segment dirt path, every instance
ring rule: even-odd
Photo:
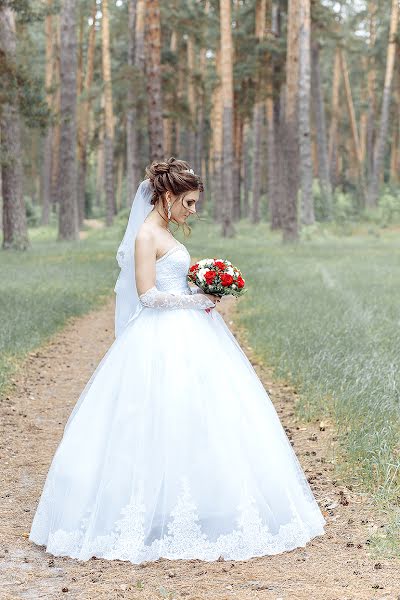
[[[93,559],[85,562],[63,557],[53,557],[27,539],[32,519],[50,462],[62,435],[64,425],[79,395],[94,369],[114,339],[114,297],[106,306],[81,318],[72,319],[65,329],[28,357],[8,396],[0,400],[2,430],[0,452],[2,468],[0,562],[0,598],[111,600],[115,598],[153,600],[165,598],[172,600],[228,600],[233,599],[316,600],[400,600],[400,560],[373,559],[368,553],[368,539],[371,532],[382,524],[362,497],[332,481],[331,457],[334,439],[328,424],[322,432],[318,424],[307,426],[297,422],[293,413],[295,391],[282,383],[272,381],[271,372],[257,360],[242,333],[232,323],[234,307],[229,301],[219,308],[255,367],[274,403],[328,522],[325,536],[317,538],[303,548],[279,555],[234,562],[170,561],[166,559],[134,566],[130,562]]]

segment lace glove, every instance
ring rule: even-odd
[[[203,294],[205,293],[200,287],[196,286],[193,287],[189,286],[192,294],[199,294],[199,293]]]
[[[191,294],[177,295],[159,290],[154,286],[139,296],[141,303],[145,306],[152,308],[168,308],[175,309],[184,308],[203,309],[215,307],[215,303],[205,295]]]

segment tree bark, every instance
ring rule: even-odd
[[[355,158],[359,184],[360,188],[360,192],[363,199],[365,198],[365,186],[360,141],[354,107],[346,58],[343,49],[340,49],[340,56],[346,99],[347,106],[352,135],[352,139],[354,150],[354,156]]]
[[[384,156],[388,127],[390,100],[395,59],[396,49],[396,39],[398,26],[399,10],[399,5],[398,0],[392,0],[392,4],[387,52],[386,68],[381,111],[380,126],[374,152],[373,169],[371,178],[369,184],[366,204],[370,208],[376,206],[378,202],[380,181],[381,176],[383,172]]]
[[[128,92],[127,131],[127,193],[126,204],[130,209],[137,188],[140,182],[140,173],[141,169],[140,160],[140,149],[139,138],[140,120],[139,116],[144,113],[143,98],[144,71],[145,57],[144,37],[145,25],[145,0],[129,0],[129,27],[128,50],[128,63],[131,67],[134,74],[134,80],[130,81]]]
[[[41,225],[48,225],[50,217],[51,197],[51,182],[52,160],[52,145],[53,129],[50,123],[47,128],[44,144],[44,151],[42,172],[43,194],[41,221]],[[53,18],[51,14],[47,14],[45,20],[46,54],[45,84],[46,94],[46,100],[48,108],[52,111],[52,105],[53,95],[50,91],[53,79]],[[52,4],[52,0],[47,0],[47,7],[51,8]]]
[[[3,58],[2,69],[2,78],[5,85],[4,90],[5,101],[1,107],[0,118],[1,143],[2,147],[1,164],[1,178],[3,205],[3,217],[2,221],[3,229],[3,249],[26,250],[30,245],[28,237],[26,217],[23,193],[23,176],[21,146],[21,136],[19,110],[16,55],[16,41],[15,18],[14,12],[9,7],[3,6],[0,10],[0,52]]]
[[[222,117],[223,131],[223,140],[222,175],[223,185],[222,208],[222,224],[221,233],[223,237],[233,237],[235,233],[233,222],[233,179],[232,175],[233,159],[233,76],[232,53],[231,10],[231,0],[220,0],[220,29],[221,67],[222,99],[223,113]]]
[[[264,117],[263,86],[265,80],[264,73],[265,65],[256,64],[256,82],[255,101],[253,109],[253,124],[252,129],[254,138],[253,141],[253,166],[252,189],[252,199],[251,222],[256,225],[261,219],[260,212],[261,178],[262,128]],[[266,0],[256,0],[255,35],[259,43],[264,39],[266,24]]]
[[[341,67],[340,64],[340,51],[337,46],[335,53],[333,69],[331,107],[331,118],[329,131],[328,154],[329,167],[330,177],[333,187],[336,187],[337,183],[336,177],[337,169],[337,152],[338,144],[337,140],[338,134],[339,106],[340,78]]]
[[[300,0],[299,5],[300,26],[299,31],[299,133],[300,176],[301,180],[300,184],[301,190],[301,215],[302,223],[309,226],[315,222],[313,192],[312,186],[313,178],[311,144],[310,107],[310,81],[311,77],[310,56],[311,52],[310,41],[310,0]]]
[[[321,81],[320,72],[320,63],[319,59],[320,45],[317,39],[312,45],[312,77],[313,103],[313,111],[315,118],[315,124],[317,135],[318,161],[318,175],[325,211],[326,218],[330,219],[332,216],[332,193],[329,170],[328,147],[327,141],[325,112]]]
[[[106,197],[106,225],[111,227],[116,211],[114,181],[114,122],[112,93],[111,64],[109,26],[108,0],[102,0],[102,64],[104,88],[104,117],[105,115],[104,130],[105,189]]]
[[[299,0],[289,0],[288,7],[288,21],[286,71],[285,110],[282,126],[282,137],[286,171],[286,184],[287,192],[284,196],[284,203],[282,207],[283,242],[293,242],[298,240],[298,228],[297,201],[299,180],[298,133],[298,107],[299,47],[298,43],[299,29]]]
[[[60,109],[61,126],[60,131],[60,162],[61,168],[59,174],[59,223],[58,240],[77,240],[79,236],[77,203],[76,122],[77,98],[77,86],[76,81],[77,66],[76,17],[76,5],[75,0],[64,0],[62,7],[60,20],[61,26],[60,65],[60,96],[61,100]]]
[[[211,139],[212,149],[211,156],[213,157],[212,172],[212,186],[213,208],[213,215],[214,221],[220,223],[222,220],[222,197],[223,193],[222,176],[222,154],[223,138],[222,115],[222,87],[219,80],[214,88],[212,96],[212,112],[211,119],[212,141]],[[220,80],[221,70],[221,54],[218,47],[216,54],[216,70]]]
[[[150,161],[161,161],[164,157],[163,138],[163,121],[161,77],[161,37],[159,0],[146,0],[147,20],[147,28],[146,45],[147,49],[146,72],[147,93],[148,107],[148,122],[150,153]]]
[[[85,202],[85,195],[87,163],[87,154],[88,132],[89,114],[91,103],[90,93],[93,79],[94,69],[95,39],[96,34],[95,17],[97,9],[96,3],[94,0],[92,11],[92,24],[90,27],[88,39],[87,62],[85,77],[83,88],[84,92],[84,97],[81,103],[79,112],[78,141],[78,207],[79,225],[81,226],[84,220]]]

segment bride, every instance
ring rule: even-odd
[[[28,538],[52,554],[68,556],[85,561],[93,556],[139,563],[163,557],[168,559],[239,560],[291,550],[324,533],[325,520],[271,402],[254,369],[219,313],[213,309],[219,299],[189,286],[186,277],[191,261],[186,247],[174,238],[168,226],[171,221],[187,229],[186,218],[195,213],[202,182],[186,162],[171,157],[168,161],[150,164],[134,198],[128,225],[117,255],[121,270],[116,286],[115,339],[89,380],[66,423],[63,436],[53,457]]]

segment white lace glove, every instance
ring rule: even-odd
[[[139,296],[141,303],[145,306],[152,308],[168,308],[175,309],[182,308],[203,309],[215,307],[215,303],[204,294],[187,294],[177,295],[159,290],[154,286]]]
[[[205,293],[201,288],[197,286],[191,287],[189,285],[192,294],[199,294],[199,293],[203,294]]]

